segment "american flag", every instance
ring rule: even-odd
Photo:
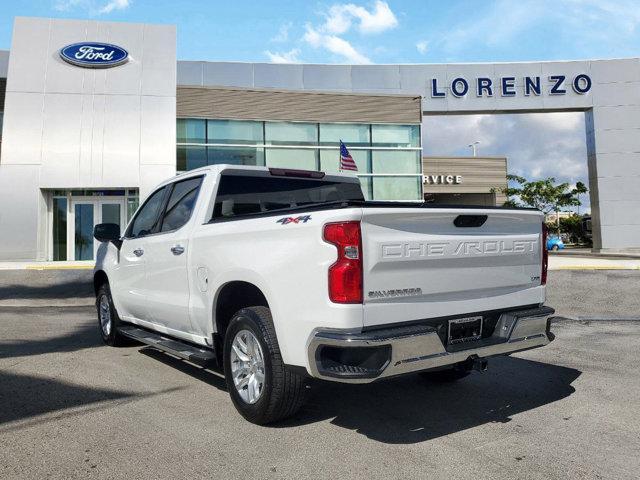
[[[355,162],[344,144],[340,139],[340,171],[346,170],[349,171],[358,171],[357,166]]]

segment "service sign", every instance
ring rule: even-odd
[[[62,59],[71,64],[82,67],[89,68],[107,68],[117,66],[127,62],[128,58],[128,52],[124,49],[118,46],[110,44],[97,42],[83,42],[73,44],[66,46],[60,50],[60,55]]]

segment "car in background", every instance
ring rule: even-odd
[[[547,250],[550,251],[557,251],[563,249],[564,249],[565,246],[563,241],[560,237],[556,236],[554,237],[549,237],[547,240]]]

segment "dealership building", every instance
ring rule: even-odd
[[[639,59],[527,63],[424,65],[325,65],[179,61],[176,57],[176,30],[175,26],[16,17],[10,51],[0,51],[0,260],[91,260],[96,252],[91,227],[100,222],[126,223],[141,199],[159,182],[178,173],[205,165],[221,163],[338,171],[340,139],[344,142],[355,160],[365,196],[370,199],[444,203],[501,204],[500,185],[505,185],[506,163],[505,158],[423,158],[422,121],[426,115],[574,111],[585,111],[594,249],[610,251],[640,250],[640,104],[640,63]]]

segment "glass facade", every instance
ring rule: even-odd
[[[177,168],[179,172],[214,164],[252,165],[324,171],[330,173],[338,172],[340,163],[339,146],[340,139],[344,142],[358,167],[358,174],[366,198],[381,200],[403,200],[422,201],[420,125],[336,123],[277,122],[201,119],[177,119]]]
[[[55,261],[67,261],[67,197],[53,197],[53,220],[52,224],[53,246],[52,259]]]

